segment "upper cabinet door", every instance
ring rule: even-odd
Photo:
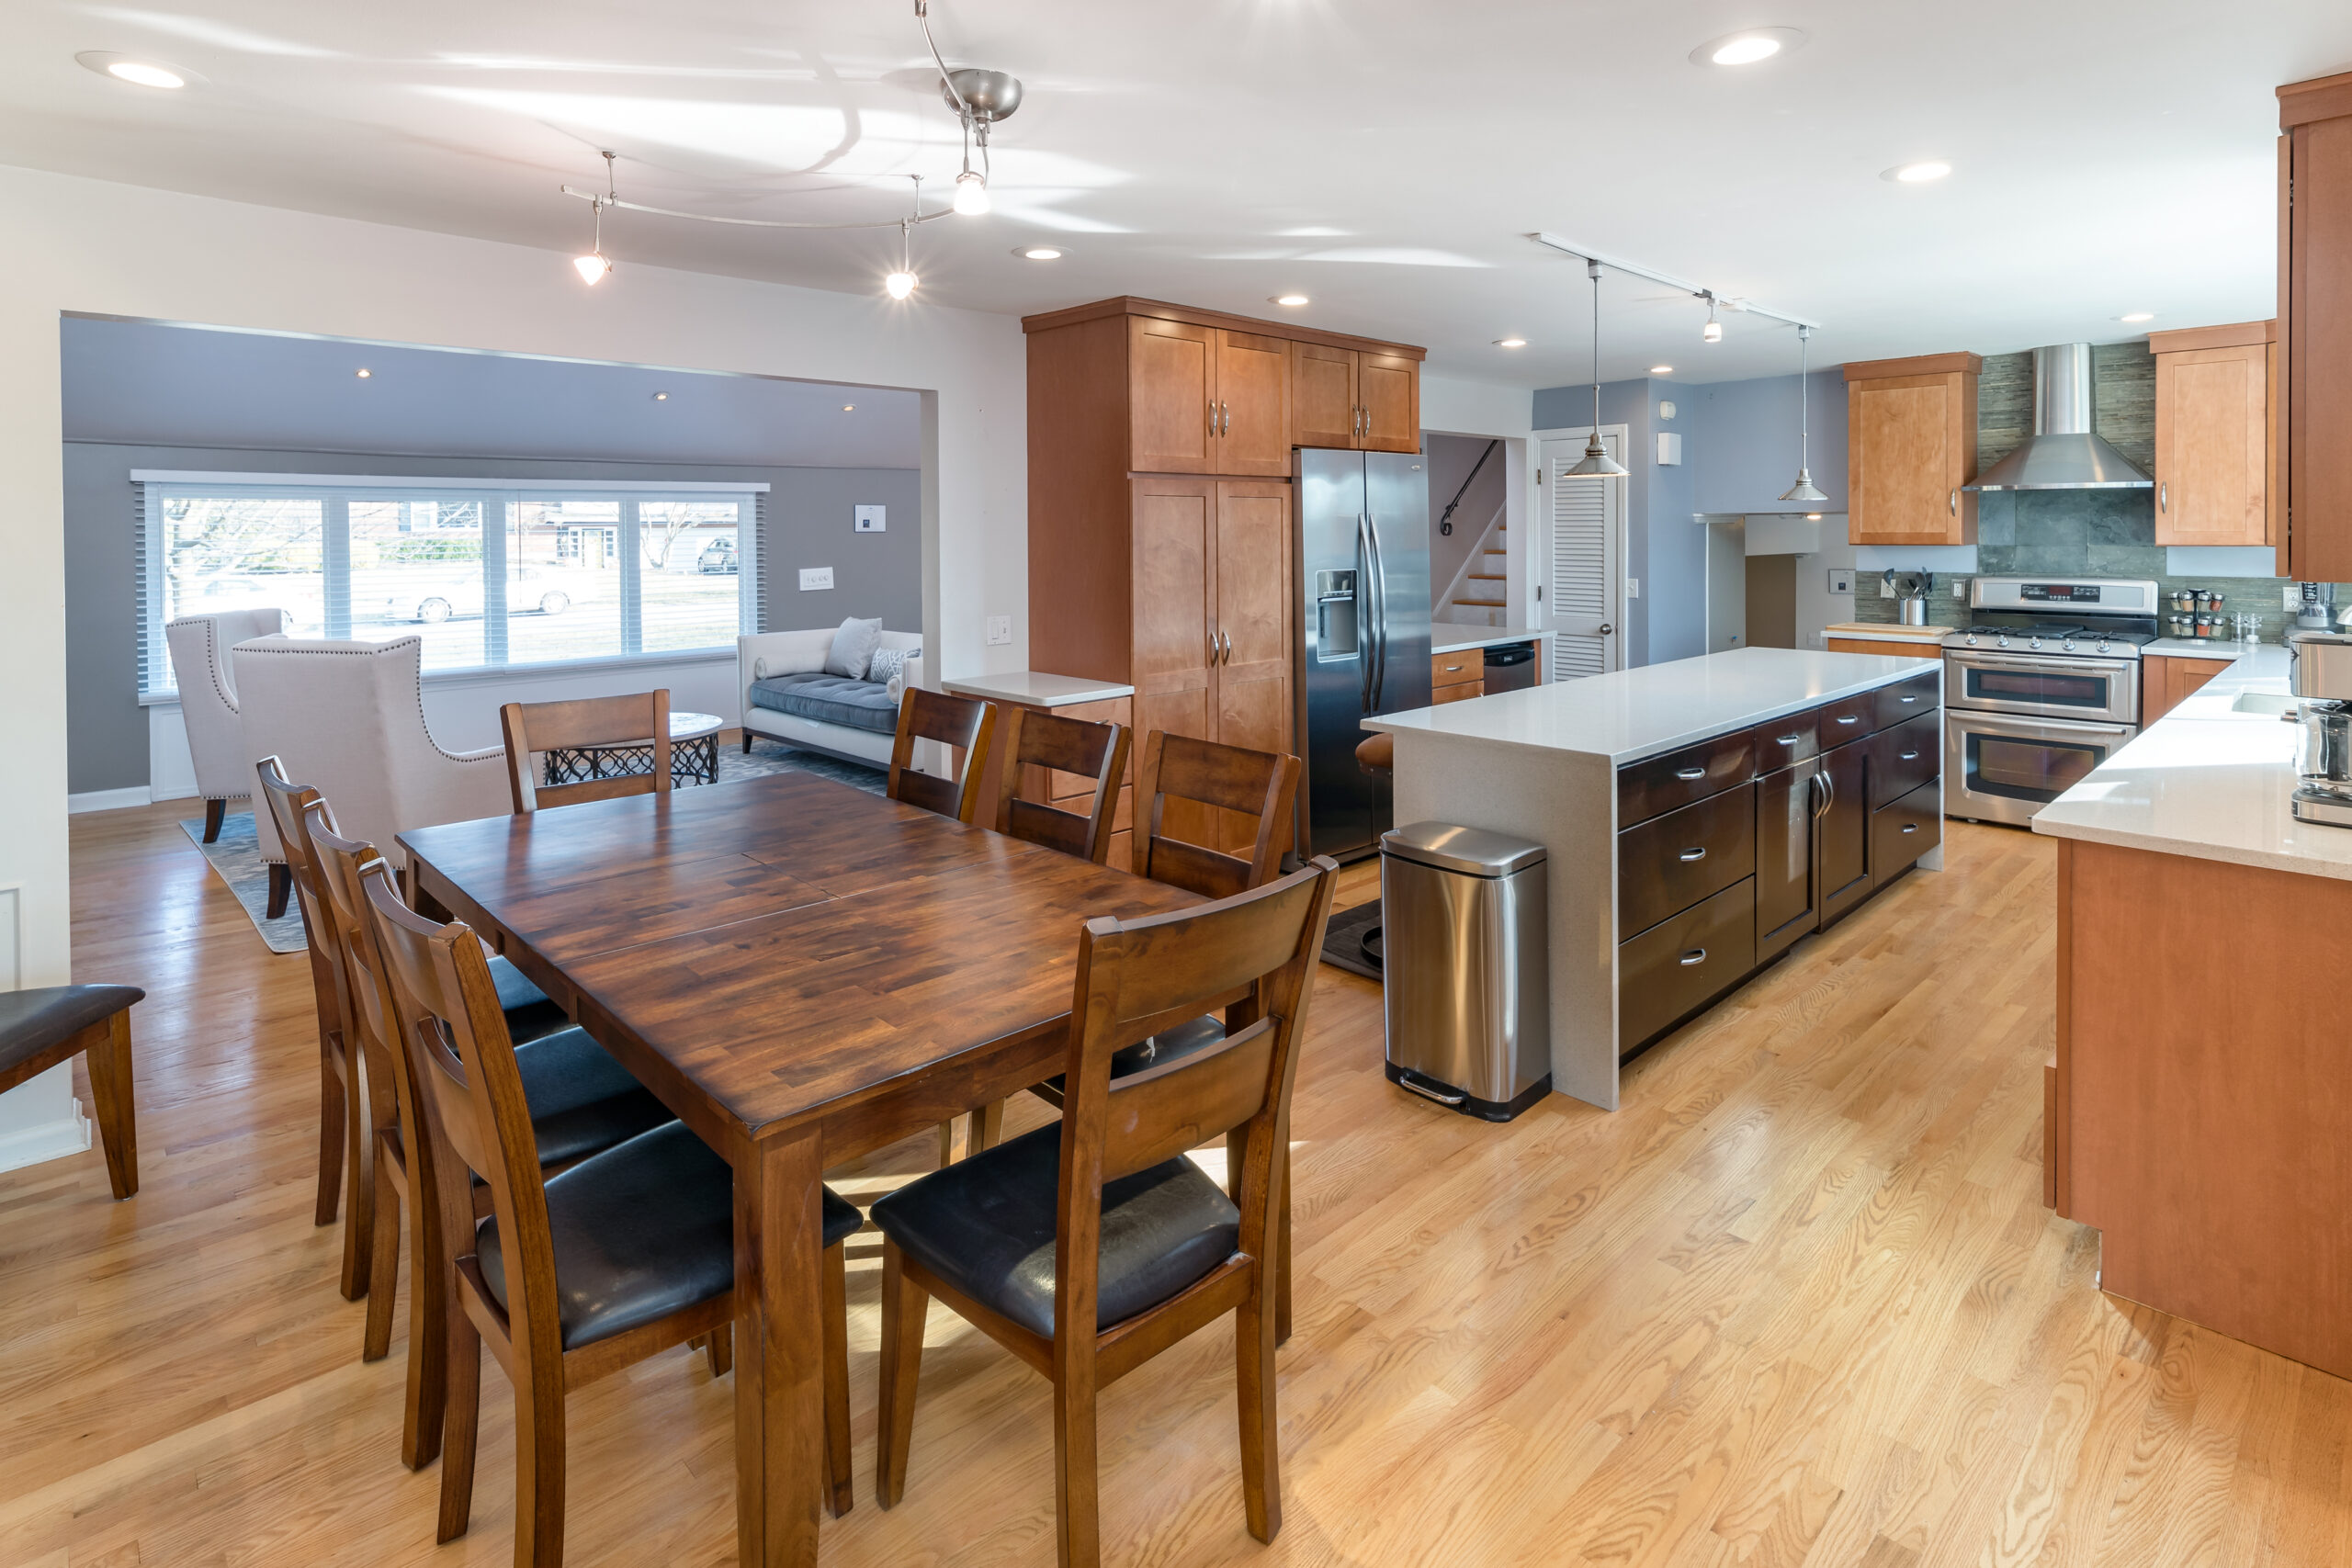
[[[1849,380],[1849,534],[1852,543],[1878,545],[1968,545],[1976,539],[1976,495],[1962,489],[1974,475],[1978,377],[1968,370]]]
[[[1419,417],[1419,363],[1407,356],[1366,352],[1360,355],[1358,378],[1362,420],[1357,446],[1367,450],[1406,453],[1419,451],[1421,442]]]
[[[1129,317],[1130,469],[1138,472],[1208,474],[1216,472],[1219,332],[1216,329],[1140,316]]]
[[[1358,381],[1358,355],[1353,351],[1294,341],[1290,345],[1292,374],[1293,446],[1306,447],[1351,449],[1358,447],[1361,415]]]
[[[1223,330],[1217,333],[1218,460],[1216,473],[1238,476],[1287,477],[1291,469],[1291,413],[1289,342],[1279,338]]]
[[[2271,345],[2258,342],[2188,352],[2158,352],[2155,375],[2155,543],[2169,546],[2261,546],[2268,543],[2268,389]]]

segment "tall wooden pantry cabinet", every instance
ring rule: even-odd
[[[1410,452],[1419,449],[1419,373],[1424,349],[1131,298],[1119,298],[1026,319],[1028,401],[1030,660],[1033,670],[1128,683],[1137,758],[1153,729],[1273,751],[1295,751],[1299,601],[1291,474],[1297,446]]]

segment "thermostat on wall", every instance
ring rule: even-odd
[[[877,533],[886,531],[886,507],[882,505],[857,505],[854,509],[854,531],[860,533]]]

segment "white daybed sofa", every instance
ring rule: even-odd
[[[739,637],[739,674],[742,703],[744,750],[749,753],[755,735],[878,767],[888,767],[894,744],[899,698],[882,683],[827,675],[823,671],[837,631],[836,627],[755,634]],[[922,634],[881,631],[877,648],[905,651],[922,649]],[[903,666],[903,686],[930,686],[922,652],[915,650]],[[928,771],[919,748],[917,771]]]

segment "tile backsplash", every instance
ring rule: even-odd
[[[2281,601],[2282,580],[2272,578],[2172,577],[2166,551],[2154,541],[2154,495],[2149,490],[2009,491],[1980,494],[1977,554],[1978,572],[1992,576],[2114,577],[2156,580],[2168,598],[2176,591],[2202,588],[2227,595],[2222,613],[2251,612],[2262,616],[2262,640],[2275,643],[2294,619]],[[2154,469],[2154,357],[2140,342],[2094,346],[2094,429],[2143,471]],[[2020,445],[2031,429],[2031,355],[2022,353],[1987,357],[1979,386],[1979,469],[1986,468]],[[1859,573],[1855,606],[1857,621],[1891,623],[1897,618],[1897,601],[1881,597],[1870,573]],[[1951,589],[1966,576],[1938,573],[1928,620],[1951,625],[1965,611]],[[2338,586],[2338,604],[2352,604],[2352,588]]]

